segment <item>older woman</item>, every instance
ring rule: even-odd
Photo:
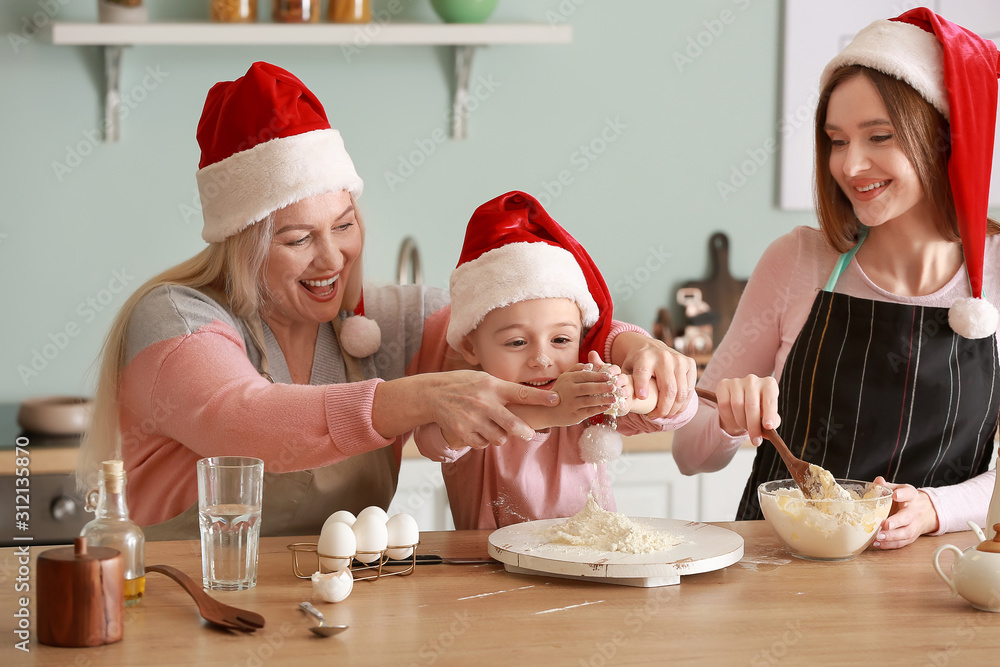
[[[907,545],[922,534],[966,529],[968,519],[983,525],[996,472],[989,470],[1000,405],[996,310],[979,297],[1000,295],[1000,228],[986,216],[997,99],[997,51],[996,46],[923,8],[866,27],[824,70],[815,126],[817,211],[821,230],[800,227],[771,244],[752,275],[731,327],[700,382],[717,393],[718,406],[702,400],[697,417],[674,439],[673,454],[681,470],[688,474],[722,468],[747,436],[760,445],[762,428],[777,428],[796,455],[829,469],[837,477],[885,482],[894,489],[893,513],[885,521],[874,545],[885,549]],[[788,475],[772,447],[761,447],[736,518],[761,518],[755,490],[759,483]]]
[[[263,531],[267,534],[315,534],[333,510],[389,505],[397,483],[402,435],[421,424],[437,422],[454,442],[477,446],[535,434],[505,407],[508,403],[553,405],[559,396],[468,370],[403,377],[420,345],[424,318],[447,302],[444,291],[413,286],[362,289],[361,255],[365,231],[357,203],[363,185],[337,131],[331,128],[322,105],[300,80],[277,66],[256,62],[242,78],[212,87],[197,131],[202,157],[197,177],[203,205],[205,249],[193,258],[151,279],[130,298],[116,319],[105,345],[93,427],[86,437],[78,476],[88,478],[102,459],[121,454],[127,465],[131,513],[153,539],[194,537],[197,533],[195,461],[204,456],[247,455],[265,460]],[[616,346],[617,355],[683,394],[692,368],[633,333],[625,333]],[[669,400],[661,410],[675,409]]]

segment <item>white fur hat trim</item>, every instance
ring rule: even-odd
[[[995,307],[984,299],[966,297],[956,300],[949,309],[949,325],[958,335],[971,339],[978,339],[988,337],[997,331],[1000,315]]]
[[[879,71],[908,83],[948,119],[949,115],[949,103],[944,81],[943,66],[943,49],[935,35],[911,24],[898,21],[879,20],[861,30],[844,50],[831,60],[821,75],[821,89],[828,82],[834,71],[845,66],[860,65]]]
[[[267,141],[198,170],[196,174],[204,218],[203,239],[208,242],[219,242],[262,219],[270,213],[303,199],[333,191],[346,190],[360,198],[363,185],[345,148],[339,130],[323,129]]]
[[[598,307],[588,288],[586,279],[575,257],[568,250],[542,242],[516,242],[488,251],[474,260],[463,263],[452,272],[450,280],[451,310],[447,339],[450,346],[457,350],[463,337],[477,327],[490,311],[518,302],[543,298],[567,298],[576,302],[581,310],[583,328],[589,328],[595,324],[599,316]]]

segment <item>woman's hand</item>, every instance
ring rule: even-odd
[[[883,521],[872,547],[883,549],[896,549],[910,544],[921,535],[936,531],[939,525],[936,511],[928,495],[908,484],[895,484],[886,482],[880,475],[874,482],[893,490],[892,503],[889,516]]]
[[[631,375],[635,396],[639,399],[645,399],[649,392],[649,382],[652,377],[658,392],[656,407],[647,414],[651,418],[672,417],[681,412],[694,395],[697,373],[695,361],[679,353],[661,341],[635,332],[623,332],[614,339],[612,353],[613,360],[619,363],[624,373]]]
[[[437,376],[435,386],[429,389],[430,420],[438,424],[451,447],[457,449],[464,447],[482,448],[491,445],[503,445],[514,437],[529,441],[535,434],[534,430],[507,409],[507,403],[553,407],[560,404],[559,394],[498,379],[484,372],[469,370],[432,374]]]
[[[773,377],[760,377],[752,374],[740,379],[722,379],[714,389],[718,400],[718,410],[721,427],[729,434],[735,436],[745,433],[754,445],[759,446],[763,439],[763,430],[776,429],[782,423],[777,411],[778,385]]]

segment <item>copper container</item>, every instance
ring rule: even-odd
[[[84,538],[79,537],[74,540],[74,547],[52,549],[41,553],[37,559],[37,589],[36,600],[38,639],[43,644],[66,647],[89,647],[117,642],[122,639],[124,620],[124,568],[122,555],[118,550],[105,547],[88,547]]]

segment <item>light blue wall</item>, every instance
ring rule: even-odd
[[[457,258],[470,212],[489,198],[516,187],[542,196],[564,170],[572,180],[559,196],[547,198],[549,211],[589,249],[612,287],[618,317],[648,327],[682,281],[706,277],[708,237],[717,229],[729,233],[734,273],[747,276],[768,242],[798,224],[812,224],[812,214],[780,212],[776,207],[776,156],[724,202],[716,186],[754,150],[778,134],[781,12],[778,0],[604,0],[502,0],[493,21],[548,21],[562,17],[573,26],[574,42],[567,46],[496,46],[477,52],[472,78],[495,84],[472,114],[468,140],[443,142],[403,183],[390,187],[385,177],[447,122],[450,61],[447,49],[426,47],[370,47],[347,62],[339,47],[135,47],[125,51],[123,89],[142,98],[125,118],[120,144],[89,141],[102,126],[101,55],[96,47],[55,47],[39,35],[22,42],[13,38],[36,13],[57,6],[59,20],[95,20],[97,0],[4,0],[0,5],[0,184],[4,211],[0,224],[0,279],[5,316],[0,351],[0,401],[15,401],[38,394],[90,392],[90,370],[114,311],[141,281],[200,250],[200,216],[184,213],[196,197],[194,174],[199,156],[194,132],[206,92],[213,83],[241,75],[252,61],[262,58],[287,68],[304,80],[324,103],[367,185],[361,202],[368,224],[366,271],[373,280],[393,281],[398,244],[409,233],[418,239],[427,282],[444,287]],[[208,0],[146,0],[154,19],[201,19]],[[725,9],[734,17],[695,60],[680,69],[673,59]],[[579,152],[614,124],[605,151],[590,162]],[[402,18],[436,21],[426,0],[411,0]],[[18,371],[46,352],[45,367],[24,382]],[[664,251],[670,256],[663,268],[646,273],[646,261]],[[634,294],[623,290],[627,276],[646,280]],[[87,153],[77,163],[68,152]],[[57,174],[55,162],[72,168]]]

